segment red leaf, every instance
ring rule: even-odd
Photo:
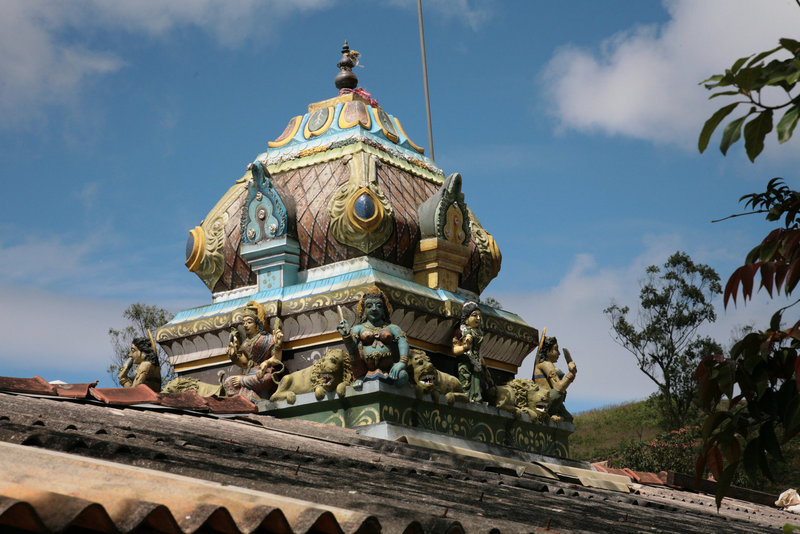
[[[775,281],[775,287],[777,292],[780,293],[785,278],[788,271],[788,264],[785,262],[776,262]]]
[[[800,276],[800,258],[797,258],[789,264],[789,268],[786,277],[784,292],[788,295],[793,290],[797,283]]]
[[[761,287],[764,287],[770,296],[772,298],[773,283],[775,272],[776,265],[772,262],[766,262],[761,265]]]
[[[726,285],[724,292],[724,306],[727,307],[728,301],[731,296],[735,306],[740,281],[741,273],[743,267],[738,267],[730,277]]]
[[[697,458],[695,465],[695,479],[694,486],[698,488],[702,480],[706,465],[706,458],[704,454],[700,453]]]
[[[791,259],[795,252],[796,247],[800,241],[800,230],[796,229],[794,230],[789,230],[784,237],[783,240],[785,255],[785,259]]]
[[[710,448],[707,454],[707,458],[708,464],[709,469],[717,481],[721,478],[723,469],[723,464],[722,455],[718,447],[715,445]]]
[[[762,262],[756,262],[758,263],[749,264],[742,267],[743,270],[741,278],[742,284],[742,298],[745,300],[752,297],[753,286],[755,274]]]

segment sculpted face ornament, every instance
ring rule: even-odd
[[[139,348],[132,344],[128,355],[132,360],[134,364],[138,364],[142,363],[144,356],[143,352]]]
[[[255,229],[251,228],[250,228],[247,234],[248,236],[251,240],[255,239],[256,233]]]
[[[385,314],[385,310],[383,302],[381,298],[370,298],[365,301],[364,309],[365,307],[365,318],[375,326],[379,326],[384,322]]]
[[[469,315],[465,321],[466,325],[474,329],[481,327],[482,319],[481,313],[479,310],[475,310]]]
[[[266,217],[266,211],[264,208],[260,208],[257,213],[257,217],[262,220],[264,220]]]

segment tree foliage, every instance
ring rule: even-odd
[[[763,149],[766,136],[773,130],[773,116],[780,110],[786,109],[776,127],[778,142],[783,143],[791,137],[800,115],[800,94],[792,95],[800,79],[800,42],[792,39],[782,38],[779,46],[771,50],[738,59],[724,74],[714,75],[700,83],[710,90],[718,90],[709,97],[734,96],[742,98],[719,109],[705,123],[698,140],[698,147],[701,154],[707,147],[711,136],[724,119],[740,106],[749,107],[745,115],[731,121],[724,128],[720,145],[723,154],[744,135],[745,149],[750,160],[754,161]],[[767,104],[776,92],[783,95],[776,104]],[[789,56],[779,60],[776,56],[785,56],[787,52]]]
[[[702,451],[696,462],[696,476],[700,477],[707,467],[718,480],[716,500],[718,507],[740,466],[753,478],[760,471],[772,481],[771,463],[784,460],[780,447],[800,432],[800,322],[793,318],[784,326],[784,315],[792,305],[780,309],[773,315],[766,329],[748,333],[733,345],[729,357],[707,356],[695,372],[700,386],[701,403],[710,413],[702,428]],[[705,123],[698,142],[700,152],[705,149],[714,130],[739,104],[751,105],[746,115],[729,123],[724,129],[720,148],[723,153],[741,137],[742,124],[748,117],[752,117],[744,127],[745,147],[751,162],[761,153],[767,134],[771,131],[774,112],[786,109],[776,128],[780,144],[791,138],[800,112],[800,95],[792,94],[800,78],[800,42],[790,39],[780,39],[780,47],[737,60],[731,68],[706,80],[708,89],[732,88],[710,96],[737,95],[746,99],[722,107]],[[750,211],[746,214],[765,213],[768,221],[780,223],[746,256],[744,264],[731,275],[724,292],[726,306],[731,298],[735,303],[740,287],[743,302],[751,298],[756,278],[760,274],[760,285],[770,295],[783,293],[788,296],[796,289],[800,274],[800,192],[790,189],[779,177],[769,181],[765,192],[745,195],[740,199]],[[768,106],[762,98],[762,90],[777,89],[783,92],[782,101]],[[780,60],[774,56],[787,51],[791,57]]]
[[[628,319],[629,307],[614,304],[603,311],[610,317],[615,340],[635,356],[640,370],[657,385],[661,396],[660,408],[667,427],[673,429],[683,427],[692,408],[696,392],[693,372],[705,354],[718,354],[722,352],[721,346],[709,337],[700,337],[697,332],[701,325],[715,321],[716,315],[711,300],[721,292],[719,276],[710,266],[694,263],[688,255],[677,251],[660,267],[654,265],[647,268],[640,293],[640,305],[633,325]]]
[[[132,323],[121,330],[110,328],[108,332],[113,349],[111,361],[107,371],[115,383],[119,385],[118,373],[126,361],[133,339],[137,337],[147,337],[149,329],[155,336],[155,330],[171,320],[174,315],[167,310],[154,305],[148,305],[140,303],[133,303],[123,313],[123,318]],[[159,359],[161,365],[162,383],[167,382],[175,377],[175,373],[165,352],[157,346]]]

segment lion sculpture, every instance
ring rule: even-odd
[[[469,402],[468,396],[464,394],[462,385],[456,377],[442,372],[436,369],[429,357],[424,351],[416,349],[410,349],[408,366],[411,367],[411,374],[415,383],[416,398],[421,399],[424,394],[430,393],[433,401],[438,403],[440,394],[444,394],[446,402],[451,406],[455,401],[462,402]]]
[[[270,397],[270,401],[277,401],[284,400],[290,404],[294,404],[297,395],[310,392],[314,392],[316,399],[321,400],[327,393],[335,391],[339,397],[344,397],[347,385],[352,385],[354,378],[351,369],[349,355],[345,350],[339,349],[327,350],[325,355],[310,366],[290,374],[281,379],[277,391]]]
[[[504,385],[491,388],[488,395],[490,404],[500,408],[514,413],[515,417],[519,417],[523,413],[527,413],[532,420],[546,421],[551,419],[556,422],[561,419],[556,416],[550,416],[547,411],[549,404],[548,391],[535,384],[532,380],[524,379],[514,379]]]

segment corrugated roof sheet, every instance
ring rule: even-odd
[[[0,524],[58,533],[72,526],[92,528],[104,532],[131,532],[145,526],[161,532],[193,532],[204,529],[222,532],[252,532],[260,529],[272,532],[324,532],[332,534],[355,532],[379,532],[380,528],[375,518],[367,514],[346,509],[322,505],[251,489],[236,487],[148,469],[0,442],[0,494],[4,499],[4,509],[0,514]]]

